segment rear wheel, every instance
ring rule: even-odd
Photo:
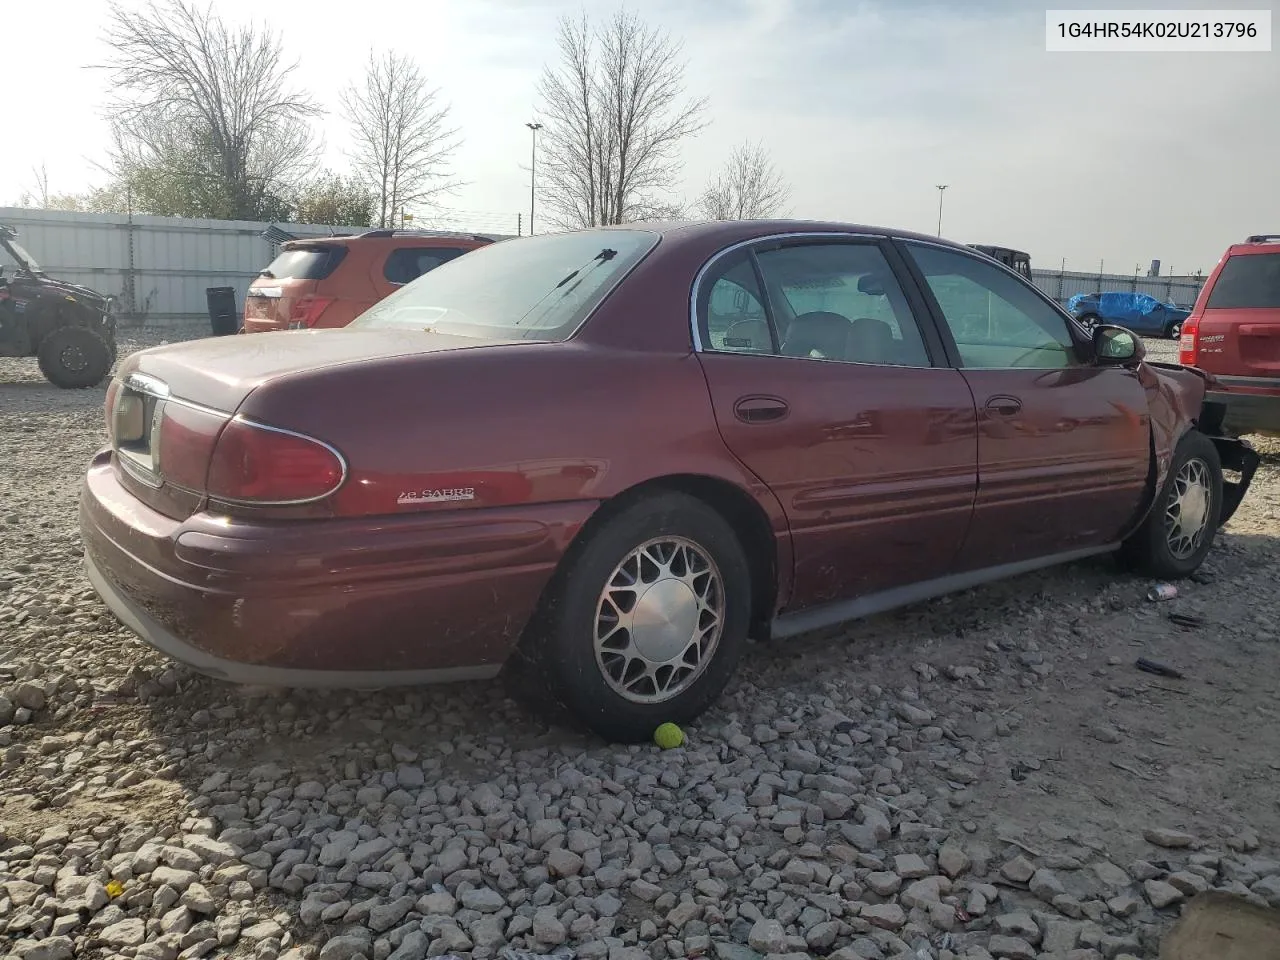
[[[98,385],[108,374],[113,362],[113,352],[110,344],[97,332],[86,327],[62,327],[51,332],[39,343],[38,362],[43,375],[56,386],[68,389],[79,389]]]
[[[1187,577],[1198,569],[1210,549],[1218,528],[1222,501],[1222,475],[1220,459],[1216,447],[1205,435],[1193,430],[1187,433],[1178,444],[1162,489],[1144,523],[1123,545],[1120,556],[1131,567],[1150,576],[1165,579],[1177,579]]]
[[[672,491],[638,501],[605,521],[558,573],[544,604],[521,644],[520,657],[549,698],[607,741],[639,742],[649,739],[662,722],[687,723],[705,711],[724,689],[745,650],[751,607],[751,577],[743,550],[729,523],[700,500]]]

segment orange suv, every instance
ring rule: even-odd
[[[281,244],[278,255],[251,284],[246,295],[243,330],[244,334],[290,329],[342,327],[389,294],[441,264],[501,238],[473,234],[379,229],[356,235],[293,240]]]
[[[1259,433],[1280,434],[1280,235],[1256,235],[1229,247],[1201,290],[1192,312],[1182,326],[1179,362],[1208,372],[1217,380],[1205,400],[1226,410],[1222,425],[1235,434]]]

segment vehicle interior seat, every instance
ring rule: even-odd
[[[877,364],[891,364],[897,362],[898,346],[891,327],[887,322],[874,318],[863,317],[852,320],[847,359],[854,362]]]
[[[822,359],[848,360],[849,341],[853,327],[847,317],[822,310],[798,315],[790,324],[781,351],[784,356],[807,357],[817,354]]]

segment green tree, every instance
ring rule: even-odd
[[[302,188],[295,201],[292,219],[296,222],[329,225],[369,227],[377,215],[378,198],[373,191],[353,177],[344,177],[331,171],[326,171]]]

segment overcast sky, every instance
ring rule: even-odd
[[[910,0],[644,0],[631,6],[684,42],[689,93],[708,96],[710,126],[687,146],[684,193],[691,198],[736,142],[762,139],[793,188],[790,215],[936,231],[940,182],[946,184],[942,234],[959,241],[1004,244],[1028,250],[1035,266],[1083,269],[1128,272],[1156,257],[1179,273],[1211,268],[1227,244],[1254,232],[1280,232],[1280,52],[1233,54],[1045,53],[1045,3],[979,0],[943,4]],[[331,111],[321,122],[330,166],[342,167],[346,131],[336,112],[339,90],[359,73],[370,49],[392,47],[415,57],[448,102],[465,141],[456,156],[456,172],[470,183],[451,200],[459,223],[495,231],[528,209],[529,119],[536,116],[535,80],[554,49],[556,17],[583,9],[603,17],[617,7],[614,2],[537,0],[216,0],[223,18],[264,22],[281,33],[288,55],[299,62],[296,79]],[[108,10],[102,0],[43,0],[4,4],[5,115],[0,127],[0,206],[33,186],[32,168],[46,163],[53,192],[78,191],[102,179],[104,76],[86,67],[109,54],[101,39]],[[1275,8],[1276,0],[1224,3],[1200,0],[1186,8]]]

